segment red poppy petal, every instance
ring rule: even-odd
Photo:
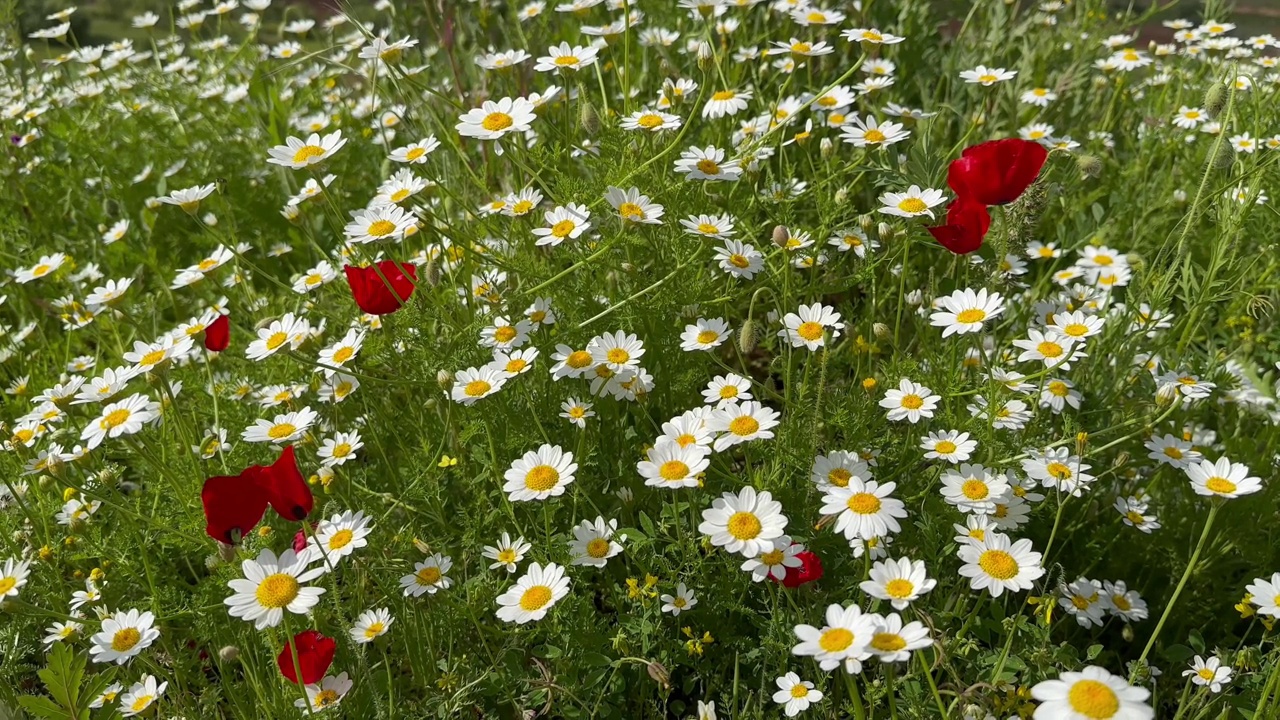
[[[239,538],[249,533],[261,520],[268,504],[267,493],[258,481],[257,473],[260,469],[255,466],[236,476],[218,476],[208,478],[203,485],[201,496],[206,518],[206,532],[213,538],[223,543],[232,544]]]
[[[271,507],[282,517],[289,520],[299,521],[305,519],[313,508],[314,499],[310,489],[298,468],[293,445],[285,448],[275,463],[262,469],[260,478]]]
[[[204,342],[206,349],[216,352],[222,352],[228,347],[230,336],[229,315],[220,315],[217,319],[206,328]]]
[[[293,645],[297,652],[296,664],[290,647],[287,643],[277,657],[277,664],[282,676],[296,684],[299,680],[297,670],[301,670],[302,684],[314,684],[322,680],[332,663],[336,650],[336,643],[334,639],[326,637],[314,630],[306,630],[294,636]]]

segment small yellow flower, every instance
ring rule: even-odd
[[[704,633],[701,639],[701,644],[708,645],[714,643],[715,639],[709,631]]]
[[[53,558],[54,553],[51,547],[46,544],[39,549],[38,554],[41,560],[47,562]]]
[[[77,491],[73,488],[69,487],[63,490],[63,503],[67,502],[71,500],[75,497]]]
[[[442,454],[441,458],[437,464],[437,467],[442,468],[446,468],[456,466],[458,462],[458,458],[452,458],[446,454]]]
[[[263,538],[270,536],[272,532],[272,527],[265,525],[258,528],[258,535]]]
[[[873,377],[866,377],[861,383],[863,389],[867,392],[873,392],[877,386],[877,380]]]
[[[1251,603],[1252,599],[1252,594],[1246,593],[1240,602],[1233,607],[1240,613],[1242,619],[1246,619],[1255,615],[1255,609]]]
[[[703,646],[695,640],[690,640],[685,643],[685,650],[692,656],[703,656]]]

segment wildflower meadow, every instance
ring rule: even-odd
[[[1280,327],[1280,40],[1224,4],[1087,0],[474,0],[94,2],[84,6],[0,1],[0,119],[6,138],[0,180],[0,718],[488,718],[1218,720],[1280,718],[1280,478]]]

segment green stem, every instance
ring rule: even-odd
[[[1153,647],[1177,600],[1194,570],[1195,566],[1206,543],[1218,511],[1221,506],[1215,503],[1211,508],[1203,530],[1184,572],[1180,579],[1159,620],[1157,625],[1138,659],[1139,663],[1145,660]]]

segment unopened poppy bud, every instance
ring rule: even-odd
[[[1095,178],[1100,177],[1103,167],[1101,160],[1097,156],[1091,155],[1083,154],[1078,156],[1076,160],[1078,168],[1083,175],[1088,177]]]
[[[454,379],[454,374],[448,370],[442,369],[437,372],[436,378],[438,383],[444,390],[449,388],[453,385]]]
[[[1235,152],[1229,143],[1225,142],[1219,142],[1210,160],[1213,168],[1218,170],[1222,170],[1230,167],[1234,161],[1235,157]]]
[[[646,668],[649,676],[665,689],[670,686],[669,681],[670,680],[669,671],[660,663],[655,661],[649,663]]]
[[[238,647],[229,645],[230,646],[225,646],[219,650],[219,656],[222,661],[230,663],[238,661],[240,655],[240,651]]]
[[[835,146],[830,138],[823,138],[820,143],[820,154],[823,159],[829,158],[834,154]]]
[[[774,227],[771,238],[774,245],[780,248],[786,248],[790,235],[788,228],[780,224]]]
[[[748,319],[743,325],[740,331],[738,341],[740,351],[744,354],[749,354],[754,350],[758,342],[761,329],[758,322],[752,319]]]
[[[590,135],[596,134],[600,128],[600,118],[593,104],[589,101],[584,100],[581,104],[580,117],[580,121],[583,128]]]
[[[875,322],[872,327],[873,334],[879,339],[883,340],[889,338],[891,334],[890,328],[885,323]]]
[[[438,259],[433,258],[427,264],[425,272],[425,279],[430,286],[435,287],[439,285],[441,278],[441,271]]]
[[[1213,117],[1217,117],[1225,108],[1228,102],[1230,94],[1226,85],[1220,82],[1215,81],[1206,91],[1203,103],[1205,109],[1208,114]]]

